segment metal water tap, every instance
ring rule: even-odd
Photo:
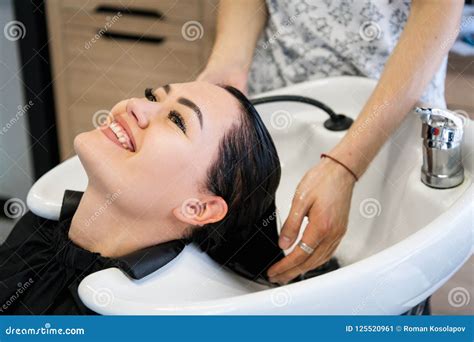
[[[462,160],[461,148],[463,135],[463,121],[457,114],[449,110],[432,108],[421,108],[419,107],[414,110],[419,116],[422,121],[423,155],[423,164],[421,170],[421,179],[424,184],[434,188],[443,189],[455,187],[461,184],[464,179],[464,170]]]

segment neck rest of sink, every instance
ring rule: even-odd
[[[284,253],[278,246],[278,237],[276,220],[271,220],[265,230],[257,228],[254,234],[246,241],[231,241],[222,249],[218,252],[209,254],[215,261],[245,278],[267,285],[274,285],[269,282],[266,272],[271,265],[284,257]],[[139,250],[115,259],[119,261],[119,268],[132,279],[141,279],[156,271],[176,258],[190,241],[181,239],[167,242]],[[65,190],[59,218],[60,222],[73,216],[83,196],[83,192],[79,191]],[[337,260],[333,258],[328,262],[313,270],[295,279],[294,281],[302,280],[326,273],[339,268]],[[272,213],[265,213],[264,217],[269,217]],[[269,208],[270,212],[275,209]]]

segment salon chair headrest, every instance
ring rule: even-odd
[[[79,204],[82,198],[83,194],[84,193],[79,191],[65,190],[62,203],[59,219],[59,221],[62,221],[73,216],[76,211]]]

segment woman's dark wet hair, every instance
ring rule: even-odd
[[[281,175],[280,162],[274,143],[259,114],[247,97],[234,87],[228,86],[223,86],[240,104],[242,111],[240,120],[231,127],[224,135],[220,143],[218,157],[208,170],[206,188],[214,194],[223,198],[228,206],[228,212],[223,220],[193,229],[190,241],[195,242],[216,261],[251,279],[266,278],[266,270],[283,255],[278,246],[278,241],[275,199],[275,194],[279,184]]]

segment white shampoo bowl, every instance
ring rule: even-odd
[[[355,187],[350,213],[348,230],[336,253],[342,268],[328,274],[282,287],[270,289],[246,280],[219,266],[193,245],[187,246],[177,258],[161,269],[138,281],[132,280],[119,270],[111,268],[90,275],[83,280],[79,288],[79,296],[89,308],[101,314],[347,314],[402,314],[432,294],[454,274],[472,254],[473,220],[473,121],[466,120],[463,146],[464,182],[456,188],[439,190],[427,187],[419,180],[422,158],[421,121],[410,112],[399,128],[382,149]],[[346,133],[328,131],[322,125],[328,114],[307,105],[296,103],[259,104],[258,109],[273,137],[282,161],[282,181],[276,197],[281,220],[286,219],[296,185],[307,170],[318,162],[321,152],[328,152]],[[357,77],[339,77],[308,82],[263,94],[294,94],[312,97],[327,104],[337,112],[356,118],[375,85],[376,81]],[[52,219],[58,219],[64,189],[84,190],[87,180],[79,160],[75,156],[49,172],[32,187],[28,197],[28,207],[37,214]]]

